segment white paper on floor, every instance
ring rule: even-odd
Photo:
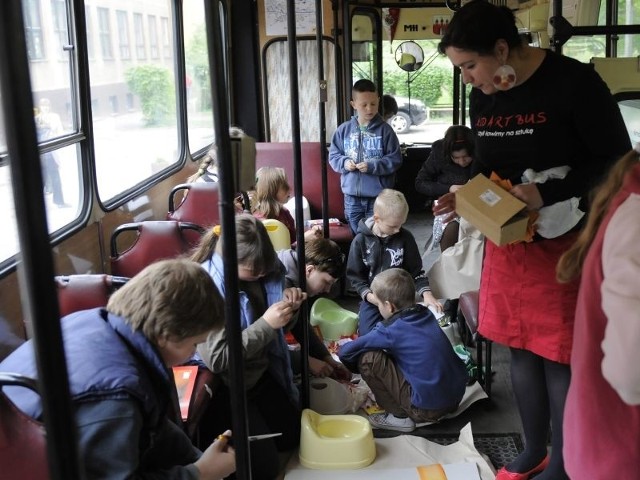
[[[387,480],[391,477],[395,480],[416,480],[420,478],[416,467],[437,464],[451,466],[447,470],[447,480],[457,480],[462,477],[453,475],[462,472],[477,471],[481,480],[495,480],[495,472],[486,460],[477,450],[474,445],[470,422],[461,431],[458,441],[449,445],[440,445],[420,437],[409,435],[403,435],[392,438],[375,438],[376,458],[372,464],[362,469],[354,470],[317,470],[305,468],[299,463],[297,454],[293,456],[286,468],[285,480]],[[471,480],[475,477],[467,477],[463,480]]]

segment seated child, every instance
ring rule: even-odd
[[[187,178],[187,183],[202,182],[218,182],[218,172],[217,147],[215,143],[210,146],[210,147],[206,155],[200,161],[197,172]],[[229,129],[229,134],[230,138],[241,138],[246,136],[245,132],[238,127],[231,126]]]
[[[351,370],[360,373],[371,389],[378,404],[386,412],[368,416],[370,423],[377,428],[407,432],[414,431],[416,423],[437,421],[447,414],[456,410],[464,394],[468,377],[464,364],[454,351],[434,316],[425,306],[415,303],[415,287],[411,274],[399,268],[392,268],[379,273],[373,281],[371,287],[381,314],[385,320],[377,324],[371,332],[342,346],[339,355],[341,361]]]
[[[352,286],[363,300],[360,305],[358,332],[360,336],[366,334],[382,319],[375,299],[371,292],[370,283],[377,274],[392,267],[399,267],[410,273],[414,280],[417,294],[422,297],[426,305],[432,305],[440,312],[443,307],[431,293],[428,280],[422,266],[422,260],[414,237],[411,232],[401,227],[407,220],[409,208],[405,198],[401,192],[390,189],[384,189],[375,200],[373,217],[360,221],[359,230],[351,245],[347,265],[347,276]]]
[[[248,426],[250,435],[281,432],[281,436],[256,442],[251,447],[251,467],[253,480],[272,480],[279,472],[278,452],[290,450],[298,446],[300,434],[299,392],[293,381],[289,355],[283,331],[307,296],[298,288],[284,288],[284,268],[278,259],[263,223],[250,214],[237,214],[235,218],[238,280],[241,325]],[[198,346],[198,352],[206,364],[222,381],[200,423],[200,441],[203,445],[208,443],[231,424],[233,398],[230,390],[231,364],[226,329],[221,329],[207,336],[207,340]],[[211,228],[202,238],[191,257],[209,273],[223,298],[227,297],[225,289],[225,264],[223,260],[223,239]]]
[[[332,240],[321,237],[305,241],[305,273],[306,293],[310,298],[329,294],[333,286],[343,274],[345,269],[345,256],[338,245]],[[329,376],[340,379],[351,379],[351,373],[341,363],[334,360],[331,354],[320,338],[311,329],[308,340],[309,346],[309,369],[312,375],[319,377]],[[300,287],[300,282],[298,268],[298,254],[295,249],[277,251],[278,257],[286,269],[285,278],[285,287]],[[303,336],[303,322],[297,317],[290,330],[296,340],[301,344]],[[295,368],[301,364],[299,351],[291,351],[292,357],[292,367],[297,374],[299,369]]]
[[[290,212],[284,205],[289,199],[291,190],[287,180],[285,170],[280,167],[262,167],[256,173],[256,181],[254,199],[253,214],[256,218],[263,219],[273,219],[278,220],[286,226],[289,232],[290,237],[290,241],[292,245],[296,242],[295,222]],[[322,235],[322,230],[317,228],[309,229],[305,234],[305,240]]]

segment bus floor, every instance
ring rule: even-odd
[[[492,370],[491,399],[480,400],[456,417],[445,420],[439,423],[421,427],[410,433],[432,440],[437,441],[442,438],[451,438],[456,439],[461,429],[470,422],[474,438],[494,436],[499,437],[508,435],[514,438],[516,446],[521,450],[523,441],[522,428],[512,389],[510,375],[510,354],[508,348],[502,345],[494,343],[492,349]],[[405,227],[414,234],[421,254],[425,252],[426,242],[430,239],[433,217],[428,211],[410,213]],[[344,296],[336,300],[344,307],[357,312],[360,298]],[[379,438],[398,436],[399,432],[380,430],[374,430],[374,435]],[[475,347],[469,349],[475,359]],[[493,465],[497,467],[502,465]]]
[[[438,443],[447,444],[456,441],[462,428],[470,423],[478,451],[488,456],[496,470],[513,459],[522,450],[524,438],[522,434],[522,428],[511,385],[509,365],[510,355],[507,347],[494,343],[492,351],[492,376],[491,399],[484,399],[476,402],[459,415],[436,424],[420,427],[409,434],[419,436]],[[433,216],[426,210],[422,212],[411,212],[404,226],[414,234],[422,256],[431,235]],[[353,296],[346,295],[333,299],[344,308],[357,312],[360,299]],[[281,453],[282,471],[276,480],[284,479],[286,470],[285,466],[298,451]],[[375,438],[387,438],[405,434],[393,431],[374,429]],[[495,444],[491,444],[491,438],[510,440]],[[475,360],[475,348],[468,347]]]

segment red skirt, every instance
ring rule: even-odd
[[[560,257],[575,241],[577,233],[573,232],[554,239],[498,247],[492,241],[486,241],[479,297],[479,332],[488,339],[514,348],[525,349],[552,361],[570,364],[574,319],[579,281],[563,284],[558,283],[555,277],[556,265]]]

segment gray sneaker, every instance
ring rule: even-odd
[[[388,413],[379,413],[375,414],[369,415],[368,419],[371,425],[374,427],[387,430],[392,430],[402,432],[411,432],[415,430],[416,426],[414,421],[410,417],[400,418]]]

